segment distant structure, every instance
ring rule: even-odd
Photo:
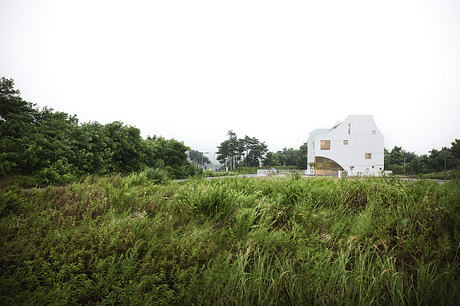
[[[307,165],[307,169],[306,173],[309,175],[320,175],[341,176],[345,173],[349,176],[377,176],[384,172],[384,137],[377,127],[373,118],[371,115],[350,115],[342,122],[336,124],[330,129],[316,129],[310,133],[307,143],[308,148]]]

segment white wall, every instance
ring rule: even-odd
[[[371,115],[350,115],[341,123],[333,129],[328,131],[320,130],[316,130],[310,134],[308,141],[308,163],[313,163],[316,156],[330,158],[339,164],[346,171],[349,176],[360,175],[377,175],[384,170],[384,145],[383,136],[377,127]],[[320,140],[330,140],[330,150],[320,150]],[[365,153],[372,153],[371,159],[365,159]],[[348,123],[351,123],[351,127],[350,134],[348,134]],[[343,140],[348,140],[348,145],[343,145]],[[313,174],[313,169],[308,168],[308,173]],[[352,170],[350,166],[354,167]]]

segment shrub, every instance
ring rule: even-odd
[[[163,184],[169,181],[170,179],[169,174],[166,170],[159,168],[148,168],[143,172],[147,178],[148,179],[153,182],[157,184]]]
[[[238,167],[237,172],[237,173],[242,174],[256,174],[257,172],[257,167]]]
[[[213,177],[218,176],[218,173],[216,171],[210,170],[204,170],[202,174],[205,177]]]
[[[10,213],[16,213],[21,210],[24,204],[24,202],[23,198],[19,195],[17,190],[11,189],[6,191],[0,192],[0,216],[2,217],[9,214]]]
[[[39,171],[39,176],[41,179],[41,183],[47,185],[51,184],[58,185],[62,185],[68,183],[76,179],[75,171],[74,167],[70,164],[68,162],[66,158],[62,158],[57,161],[50,166]]]

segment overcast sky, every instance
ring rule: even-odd
[[[228,130],[232,129],[241,137],[248,135],[266,142],[272,152],[287,147],[298,148],[307,138],[310,131],[317,128],[328,128],[350,114],[371,114],[385,137],[385,147],[390,148],[397,145],[419,154],[427,153],[432,148],[441,148],[460,136],[460,1],[248,1],[81,1],[0,0],[0,76],[12,77],[25,100],[79,116],[80,122],[95,121],[106,123],[119,120],[139,128],[143,136],[158,135],[179,140],[199,151],[215,151],[217,145],[225,139]]]

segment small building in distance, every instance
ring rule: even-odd
[[[336,124],[330,129],[316,129],[310,133],[307,143],[308,148],[307,165],[307,169],[306,173],[309,175],[328,175],[337,176],[345,172],[349,176],[377,176],[383,173],[384,169],[384,137],[377,127],[372,115],[349,115],[344,121]]]

